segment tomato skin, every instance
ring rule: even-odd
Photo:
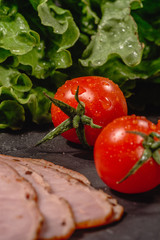
[[[157,131],[160,135],[160,120],[158,120],[157,127]]]
[[[85,103],[85,115],[86,115],[92,118],[94,123],[99,125],[103,127],[105,126],[114,119],[123,115],[127,115],[127,105],[126,100],[122,92],[118,86],[110,80],[106,78],[95,76],[88,76],[84,77],[81,77],[66,81],[64,85],[59,88],[54,98],[62,101],[70,105],[75,108],[79,105],[75,99],[75,93],[79,85],[79,100]],[[52,104],[51,109],[51,114],[53,123],[55,127],[68,118],[68,116],[63,113],[59,108]],[[97,137],[102,129],[94,129],[86,125],[85,128],[85,133],[87,141],[90,146],[93,146]],[[76,133],[75,129],[71,129],[61,135],[71,142],[80,143]]]
[[[157,126],[149,121],[144,117],[140,117],[133,115],[130,116],[125,116],[115,120],[106,126],[98,137],[95,144],[94,149],[94,155],[95,165],[98,173],[101,179],[111,188],[117,191],[125,193],[138,193],[145,192],[152,189],[160,184],[160,168],[158,164],[151,158],[139,168],[136,172],[121,183],[116,183],[119,181],[126,175],[133,166],[141,157],[144,149],[142,145],[143,138],[141,136],[131,133],[125,131],[139,131],[148,134],[152,132],[157,130]]]

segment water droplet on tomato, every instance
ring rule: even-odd
[[[132,123],[137,125],[138,121],[136,120],[131,121],[134,122]]]
[[[106,86],[110,86],[110,85],[107,81],[104,81],[103,80],[102,85]]]
[[[110,100],[106,97],[103,97],[105,98],[98,100],[100,101],[103,108],[105,109],[109,109],[112,105]]]
[[[151,130],[155,131],[156,130],[156,126],[154,124],[150,126]]]
[[[65,94],[62,92],[60,96],[64,97]]]
[[[103,87],[106,91],[110,91],[111,93],[112,89],[112,85],[106,81],[103,81],[102,83]]]
[[[86,81],[87,83],[88,81],[88,83],[92,81],[92,79],[91,78],[87,78]]]
[[[119,98],[120,97],[116,96],[116,101],[119,102]]]
[[[79,87],[79,91],[78,95],[80,95],[84,93],[85,91],[86,93],[86,89],[81,86]],[[74,95],[75,95],[77,88],[77,86],[73,86],[71,89],[71,93]]]

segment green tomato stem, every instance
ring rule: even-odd
[[[77,114],[76,109],[69,105],[59,100],[55,99],[51,97],[45,93],[44,94],[45,96],[50,99],[50,100],[53,104],[61,109],[66,115],[70,117],[75,115]]]
[[[81,123],[80,123],[78,128],[76,128],[76,132],[79,140],[84,148],[89,148],[88,142],[87,142],[85,134],[84,125]]]
[[[147,149],[144,149],[143,155],[142,156],[136,163],[132,168],[126,175],[126,176],[121,179],[121,180],[117,182],[118,184],[123,182],[125,180],[130,176],[134,174],[148,159],[152,156],[152,154],[151,150]]]
[[[158,149],[154,151],[153,154],[153,158],[157,163],[158,164],[160,165],[160,151],[159,153],[160,150]]]
[[[125,180],[130,176],[136,172],[151,156],[159,166],[160,164],[160,141],[155,141],[154,137],[158,137],[156,138],[160,139],[160,134],[153,132],[148,135],[144,133],[136,131],[125,131],[128,133],[132,133],[140,136],[144,139],[142,143],[142,145],[144,148],[144,150],[142,156],[135,164],[132,168],[126,175],[126,176],[121,179],[121,180],[117,182],[117,184],[121,183]]]
[[[88,125],[92,127],[93,128],[99,128],[99,129],[103,127],[99,125],[93,123],[93,119],[92,119],[89,117],[85,115],[84,114],[81,118],[81,120],[83,124],[84,125]]]
[[[35,145],[37,146],[43,143],[48,140],[50,140],[63,133],[71,129],[72,127],[72,122],[71,118],[69,118],[67,119],[51,131],[42,139]]]
[[[92,127],[93,128],[101,128],[101,126],[94,124],[92,119],[84,114],[85,114],[85,104],[79,100],[78,95],[79,91],[79,87],[78,87],[75,94],[75,98],[78,103],[77,109],[76,109],[69,105],[59,100],[52,98],[45,93],[44,93],[46,97],[50,99],[51,102],[62,110],[65,114],[69,116],[69,118],[63,122],[46,135],[43,139],[39,141],[36,145],[37,146],[48,140],[50,140],[63,133],[73,128],[75,128],[77,136],[83,147],[88,148],[89,146],[87,142],[85,134],[85,130],[84,125],[88,125]]]

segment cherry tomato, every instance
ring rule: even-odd
[[[160,120],[158,120],[157,126],[157,130],[160,134]]]
[[[125,97],[120,89],[117,84],[106,78],[95,76],[88,76],[84,77],[81,77],[66,81],[64,85],[59,88],[54,98],[62,101],[75,108],[79,105],[75,99],[75,93],[79,85],[79,92],[78,96],[80,101],[82,101],[85,105],[85,115],[93,119],[93,122],[103,127],[105,126],[114,119],[123,115],[127,115],[127,106]],[[59,108],[52,104],[51,109],[52,120],[55,127],[56,127],[61,123],[69,117],[62,112]],[[89,145],[93,146],[97,137],[101,131],[101,129],[92,128],[85,124],[85,131],[86,139]],[[76,133],[75,129],[71,129],[61,135],[71,142],[80,143]]]
[[[125,193],[138,193],[145,192],[152,189],[160,184],[160,165],[151,157],[133,174],[129,176],[126,180],[120,182],[138,161],[142,156],[144,149],[142,143],[144,139],[143,137],[130,131],[137,131],[142,133],[149,134],[157,131],[157,126],[153,123],[148,120],[144,117],[135,116],[134,114],[130,116],[126,116],[116,119],[105,127],[100,134],[97,139],[94,148],[94,155],[95,165],[98,173],[101,179],[111,188],[117,191]]]

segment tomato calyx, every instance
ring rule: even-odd
[[[155,137],[159,139],[160,139],[160,134],[156,133],[157,132],[152,132],[148,135],[144,133],[136,131],[128,131],[126,132],[136,134],[138,135],[142,137],[143,137],[144,140],[143,140],[142,144],[144,148],[144,149],[143,153],[141,157],[130,170],[126,175],[126,176],[121,179],[121,180],[117,182],[118,184],[123,182],[124,181],[130,176],[134,174],[147,160],[151,157],[155,160],[158,165],[160,165],[160,151],[159,153],[160,147],[160,141],[155,141]]]
[[[49,96],[45,93],[43,94],[48,98],[49,98],[51,102],[62,110],[69,118],[64,121],[59,125],[47,134],[44,138],[39,141],[36,145],[37,146],[48,140],[50,140],[63,133],[73,128],[75,128],[76,129],[76,133],[78,137],[79,140],[84,148],[86,148],[90,147],[88,144],[86,139],[84,125],[88,125],[92,127],[93,128],[102,128],[102,126],[93,123],[93,119],[85,115],[85,104],[81,101],[80,101],[78,96],[79,90],[79,86],[78,86],[75,94],[75,98],[78,103],[77,109],[59,100],[53,98]]]

